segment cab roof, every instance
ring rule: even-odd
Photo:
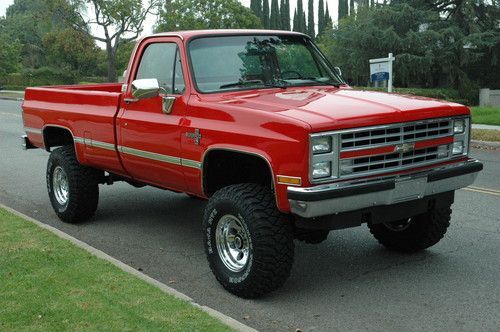
[[[251,29],[210,29],[208,30],[191,30],[168,32],[163,32],[150,35],[143,38],[143,39],[155,37],[168,36],[173,36],[178,37],[183,40],[188,40],[194,37],[213,36],[238,35],[294,35],[308,38],[310,37],[302,33],[290,31],[280,30]]]

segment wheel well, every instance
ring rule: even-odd
[[[203,186],[205,194],[209,196],[213,195],[217,190],[230,185],[242,183],[255,183],[270,187],[273,187],[272,174],[269,164],[263,157],[256,155],[241,152],[224,150],[213,150],[208,153],[203,162]]]
[[[51,147],[67,145],[73,145],[74,143],[72,133],[68,129],[59,127],[46,127],[43,132],[44,143],[46,151],[50,151]]]

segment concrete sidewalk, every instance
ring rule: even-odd
[[[500,132],[500,126],[492,125],[474,124],[472,124],[472,129],[477,129],[494,130],[499,130]]]
[[[15,100],[20,101],[24,100],[24,91],[6,90],[0,90],[0,99],[5,100]]]

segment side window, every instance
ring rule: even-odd
[[[175,43],[154,43],[147,46],[141,58],[137,72],[136,79],[156,78],[158,80],[160,87],[164,89],[167,94],[181,94],[185,91],[185,86],[180,59],[178,47]]]

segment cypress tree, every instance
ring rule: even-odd
[[[325,29],[330,25],[332,24],[332,20],[329,13],[328,5],[326,2],[325,6],[326,5],[325,13],[324,24]]]
[[[287,20],[289,23],[289,13],[286,12],[286,0],[281,0],[280,3],[280,13],[281,29],[284,30],[289,30]]]
[[[294,11],[293,22],[293,31],[299,32],[299,21],[297,12],[297,8],[296,7]]]
[[[313,0],[309,0],[308,5],[308,27],[307,32],[310,37],[314,39],[315,37],[315,31],[314,12],[314,7]]]
[[[262,0],[251,0],[250,7],[253,12],[257,17],[262,18]]]
[[[298,0],[297,3],[297,8],[298,26],[298,30],[296,31],[303,32],[304,32],[305,28],[305,24],[302,23],[305,21],[305,17],[302,0]]]
[[[349,0],[349,14],[350,16],[355,14],[355,9],[354,0]]]
[[[265,29],[269,29],[270,28],[269,11],[269,1],[267,0],[263,0],[262,13],[262,22]]]
[[[281,29],[281,21],[280,17],[278,4],[278,0],[272,0],[271,3],[270,25],[270,28],[273,29]]]
[[[348,0],[339,0],[338,15],[339,22],[340,20],[348,15]]]
[[[324,4],[323,0],[319,0],[318,9],[318,35],[321,35],[323,32],[325,27],[324,26],[324,15],[325,17],[324,8]]]

